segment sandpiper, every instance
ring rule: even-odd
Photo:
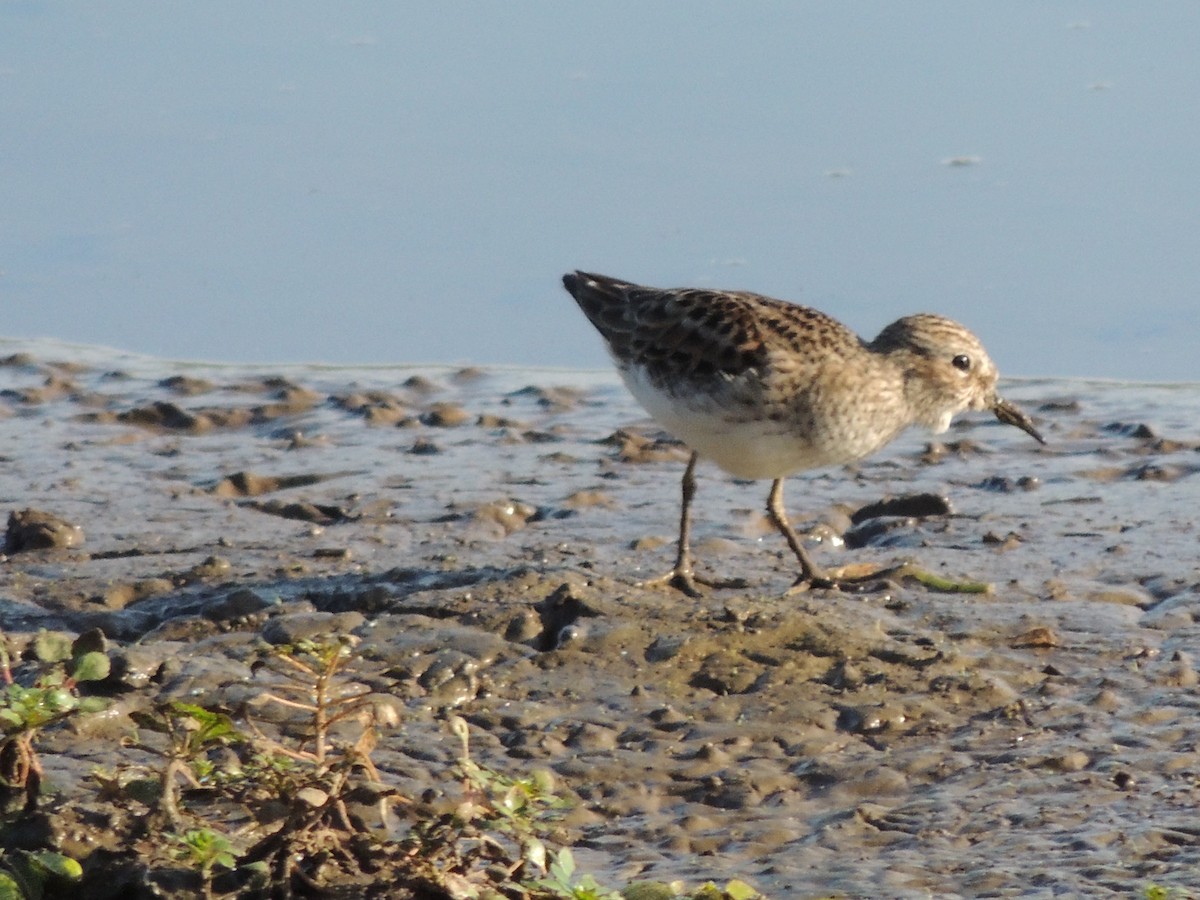
[[[878,451],[911,425],[923,425],[936,434],[947,430],[956,412],[989,409],[1001,422],[1018,427],[1045,444],[1029,416],[997,394],[997,370],[978,339],[958,323],[932,313],[907,316],[887,326],[873,341],[866,342],[832,317],[813,309],[752,293],[694,289],[658,289],[578,271],[563,276],[564,286],[603,337],[626,386],[648,413],[692,451],[682,480],[682,503],[677,559],[664,581],[691,595],[698,595],[697,583],[716,587],[732,585],[696,574],[689,546],[690,509],[695,493],[695,467],[704,456],[737,478],[772,479],[766,511],[798,560],[801,570],[794,587],[837,585],[810,557],[787,519],[782,499],[784,477],[804,470],[853,462]]]

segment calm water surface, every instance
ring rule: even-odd
[[[125,0],[68,5],[30,0],[0,4],[0,297],[5,335],[54,337],[178,358],[603,366],[602,346],[558,286],[560,272],[579,265],[654,284],[748,288],[822,307],[869,336],[898,315],[928,308],[963,320],[980,333],[1005,373],[1173,381],[1197,378],[1192,343],[1200,325],[1196,160],[1200,150],[1200,10],[1192,3],[921,4],[843,3],[504,5],[258,3],[154,4]]]

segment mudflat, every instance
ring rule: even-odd
[[[352,636],[365,685],[394,704],[396,716],[370,754],[381,782],[434,808],[462,744],[446,722],[455,715],[470,725],[472,756],[497,771],[549,770],[573,805],[560,824],[580,866],[606,882],[743,879],[771,897],[1133,895],[1153,884],[1189,891],[1200,885],[1200,728],[1194,659],[1200,644],[1195,475],[1200,469],[1200,388],[1049,379],[1006,382],[1003,392],[1035,417],[1048,446],[979,414],[934,440],[914,431],[868,462],[788,479],[787,508],[821,566],[886,567],[906,561],[941,581],[886,572],[859,592],[789,592],[796,563],[765,517],[766,482],[741,482],[701,465],[693,542],[699,568],[747,585],[691,597],[641,584],[670,568],[685,451],[648,421],[610,373],[419,367],[226,366],[158,361],[97,348],[5,341],[0,376],[0,452],[8,544],[0,575],[0,625],[15,661],[42,632],[101,635],[113,670],[87,689],[112,703],[38,735],[48,845],[87,864],[98,847],[113,855],[127,801],[106,796],[95,776],[153,762],[131,744],[139,713],[172,698],[238,715],[264,688],[256,648],[324,636]],[[153,839],[127,849],[153,860]]]

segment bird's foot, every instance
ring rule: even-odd
[[[861,593],[876,589],[884,578],[903,572],[905,565],[883,566],[872,564],[855,564],[830,570],[816,569],[802,573],[784,595],[788,596],[803,593],[815,588],[819,589],[843,591],[850,593]]]
[[[679,590],[690,597],[697,598],[704,595],[697,585],[713,589],[742,589],[748,587],[748,583],[743,579],[738,578],[728,579],[718,579],[698,574],[690,567],[682,567],[677,565],[665,575],[639,583],[639,587],[667,587]]]

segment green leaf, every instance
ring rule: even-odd
[[[0,872],[0,900],[26,900],[26,895],[17,881],[7,873]]]
[[[663,882],[643,881],[633,883],[627,886],[621,893],[622,900],[672,900],[678,896],[677,892],[668,884]]]
[[[75,881],[80,879],[83,873],[80,863],[74,859],[59,853],[48,851],[38,851],[30,854],[30,860],[34,867],[47,878],[69,881]]]
[[[206,828],[188,831],[174,838],[183,846],[179,854],[187,857],[190,863],[206,872],[215,866],[231,869],[236,868],[236,860],[231,843],[225,836]]]
[[[72,667],[71,673],[75,680],[80,682],[91,681],[102,681],[110,675],[111,663],[107,654],[99,651],[90,651],[76,658]]]
[[[575,870],[576,865],[570,848],[563,848],[556,856],[555,861],[550,870],[552,876],[561,880],[565,883],[569,882]]]
[[[68,690],[61,688],[52,688],[44,691],[39,699],[41,704],[50,715],[56,715],[73,710],[77,704],[76,697]]]
[[[71,656],[78,657],[90,652],[107,652],[108,642],[102,630],[94,628],[81,634],[71,643]]]
[[[46,663],[52,663],[65,661],[71,657],[72,638],[59,632],[40,631],[34,639],[33,644],[34,654],[39,661]]]
[[[13,709],[9,708],[0,708],[0,727],[9,732],[14,732],[21,729],[25,724],[25,719],[20,713]]]
[[[503,810],[510,812],[514,812],[523,806],[523,796],[519,786],[513,785],[506,791],[501,799],[501,806]]]
[[[539,794],[544,795],[548,795],[553,793],[556,786],[554,773],[547,769],[542,768],[533,770],[531,777],[534,787]]]
[[[735,879],[726,884],[725,891],[726,895],[732,900],[755,900],[761,896],[758,891],[745,882]]]
[[[198,705],[175,701],[169,705],[170,713],[180,717],[196,720],[197,726],[194,742],[199,745],[228,738],[235,740],[242,740],[242,736],[232,721],[227,715],[209,710]]]

